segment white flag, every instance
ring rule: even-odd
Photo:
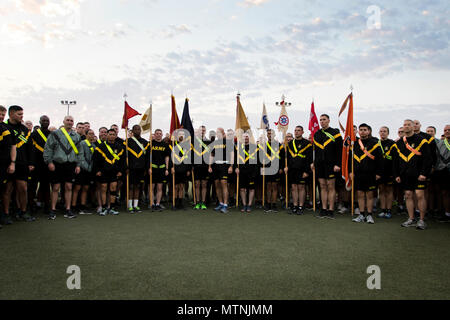
[[[142,130],[142,134],[144,134],[151,131],[152,129],[152,106],[149,106],[151,107],[147,109],[142,118],[139,124],[141,126]]]
[[[264,129],[265,130],[270,129],[270,124],[269,122],[267,113],[265,104],[263,104],[263,110],[261,120],[260,129]]]

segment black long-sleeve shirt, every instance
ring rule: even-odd
[[[14,135],[17,151],[16,164],[26,165],[31,166],[29,165],[34,165],[35,161],[34,160],[33,147],[32,142],[30,138],[31,132],[26,126],[20,123],[16,124],[12,124],[9,120],[6,123],[8,127],[10,132]]]
[[[149,169],[150,158],[149,145],[148,141],[141,137],[136,138],[141,145],[140,147],[133,138],[128,138],[128,148],[127,146],[128,154],[128,167],[131,169]],[[123,143],[126,148],[126,140]]]
[[[96,173],[100,171],[103,172],[111,171],[116,172],[123,172],[127,169],[126,166],[126,162],[125,147],[122,142],[117,141],[112,144],[105,141],[95,149],[93,156],[93,172]],[[113,152],[119,159],[118,159],[112,154],[107,147],[107,144]]]
[[[432,164],[432,156],[430,152],[430,147],[428,141],[424,138],[417,134],[415,134],[406,138],[407,143],[421,155],[417,155],[408,149],[403,139],[398,140],[395,145],[395,152],[393,152],[393,172],[395,177],[400,177],[401,175],[416,176],[422,175],[426,177],[430,176]]]
[[[288,168],[299,169],[303,172],[310,173],[312,160],[313,150],[311,142],[306,139],[302,138],[303,139],[295,139],[290,142],[287,147],[288,149]]]
[[[361,174],[365,174],[376,175],[382,176],[383,172],[383,153],[381,149],[381,146],[376,138],[360,139],[358,138],[354,145],[354,163],[355,175]],[[373,159],[364,152],[364,149],[370,154],[375,159]],[[363,150],[358,142],[361,141],[364,148]],[[349,160],[349,167],[351,167],[351,157]]]
[[[315,163],[325,163],[336,166],[341,167],[342,165],[342,156],[343,140],[341,135],[338,129],[331,128],[318,130],[314,135],[315,153]]]

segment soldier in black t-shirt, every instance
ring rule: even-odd
[[[318,217],[334,219],[334,211],[336,196],[336,187],[335,189],[336,178],[340,176],[341,169],[343,140],[338,129],[332,128],[329,126],[330,120],[329,116],[325,114],[320,116],[320,123],[321,129],[316,132],[314,136],[315,152],[315,160],[312,166],[316,171],[320,186],[320,195],[322,207]]]
[[[163,184],[167,183],[167,179],[169,174],[169,168],[170,150],[169,145],[162,140],[162,132],[161,128],[154,131],[154,138],[156,138],[152,141],[151,152],[151,163],[149,173],[152,177],[152,184],[149,192],[154,194],[155,184],[156,186],[156,198],[151,205],[151,210],[161,211],[162,209],[160,203],[162,198],[163,192]]]
[[[22,124],[23,116],[23,108],[19,106],[11,106],[8,111],[9,117],[7,124],[9,131],[14,135],[16,144],[17,154],[15,169],[15,173],[6,175],[8,180],[5,194],[4,209],[6,215],[9,215],[9,204],[14,186],[18,197],[19,206],[20,212],[17,217],[20,220],[29,221],[33,221],[36,219],[27,212],[27,183],[30,172],[34,170],[34,156],[32,148],[32,142],[30,138],[31,132],[27,127]]]
[[[206,129],[203,125],[199,130],[197,130],[193,139],[192,144],[194,174],[195,182],[195,186],[196,198],[197,202],[194,207],[194,209],[199,210],[206,210],[206,198],[207,192],[208,182],[210,175],[208,171],[209,160],[210,150],[209,145],[211,142],[205,138]]]
[[[134,125],[132,128],[132,137],[128,139],[128,144],[127,148],[128,152],[128,159],[130,196],[128,202],[128,212],[133,213],[142,212],[138,205],[139,201],[139,195],[141,187],[144,183],[144,179],[149,168],[149,159],[150,152],[148,152],[149,146],[148,141],[141,137],[142,128],[138,125]],[[126,142],[123,143],[126,147]]]
[[[9,205],[9,200],[5,191],[7,180],[7,175],[14,173],[15,169],[16,155],[16,148],[15,137],[10,131],[8,127],[4,122],[0,122],[0,189],[3,199],[3,209],[0,215],[0,225],[5,224],[11,224],[12,222],[9,216],[4,213],[9,209],[4,207],[7,202]]]
[[[382,126],[379,131],[380,138],[379,142],[381,146],[381,150],[383,154],[383,170],[381,178],[378,182],[381,213],[377,217],[390,219],[392,215],[391,211],[393,202],[394,194],[394,179],[392,169],[392,151],[394,147],[395,141],[388,139],[389,131],[388,127]]]
[[[284,169],[288,176],[288,180],[292,187],[292,194],[293,202],[292,213],[300,215],[304,214],[304,204],[306,196],[306,186],[311,175],[311,171],[310,167],[312,162],[312,145],[309,140],[303,138],[303,127],[298,125],[295,129],[295,138],[287,145],[288,155],[288,167]]]
[[[228,214],[228,203],[229,199],[228,186],[228,177],[233,171],[233,164],[234,144],[232,140],[227,140],[225,136],[224,128],[217,128],[217,139],[210,145],[211,153],[210,162],[208,172],[214,173],[214,177],[217,196],[220,204],[213,210]]]

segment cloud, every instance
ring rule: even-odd
[[[246,8],[251,7],[260,6],[270,1],[271,0],[245,0],[242,2],[238,3],[238,5]]]
[[[190,28],[187,24],[182,24],[180,25],[170,25],[165,28],[155,32],[156,31],[150,31],[149,33],[152,38],[172,39],[179,36],[187,34],[192,34],[191,26]]]

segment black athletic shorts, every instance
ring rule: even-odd
[[[317,178],[322,179],[335,179],[340,176],[340,172],[334,172],[334,164],[332,164],[325,162],[319,162],[315,163],[316,174]]]
[[[102,184],[109,183],[118,182],[119,178],[120,177],[117,177],[118,172],[115,170],[111,170],[107,171],[101,171],[101,175],[99,178],[97,175],[97,181]]]
[[[190,175],[188,178],[187,174],[188,170],[186,168],[182,169],[179,169],[175,168],[175,184],[178,184],[188,182],[190,178]]]
[[[208,165],[195,165],[194,168],[194,177],[196,181],[200,181],[209,180],[210,176],[210,175],[208,171],[209,167]]]
[[[400,175],[401,182],[400,184],[402,189],[408,191],[421,190],[425,190],[427,187],[428,182],[427,181],[423,181],[423,182],[418,180],[418,176]]]
[[[152,184],[163,183],[167,183],[167,178],[168,180],[169,176],[166,176],[166,166],[164,165],[153,165],[152,170]],[[170,175],[170,171],[169,169],[169,173]],[[154,167],[157,166],[157,168]]]
[[[259,172],[257,167],[246,167],[240,166],[239,183],[239,188],[254,190],[256,188],[257,178]]]
[[[450,190],[450,171],[446,169],[443,170],[435,171],[436,175],[435,183],[437,183],[443,191],[444,190]]]
[[[378,185],[382,185],[393,186],[395,182],[395,178],[392,176],[382,176],[380,177],[382,178],[377,181]]]
[[[272,175],[265,175],[265,182],[268,183],[275,183],[273,182],[279,183],[281,181],[282,175],[277,172],[276,174]]]
[[[6,180],[9,181],[17,181],[15,180],[27,181],[29,180],[30,174],[29,170],[28,165],[24,164],[20,164],[16,163],[15,168],[15,172],[12,174],[6,174]],[[5,169],[6,172],[7,168],[7,166]]]
[[[138,169],[130,169],[129,176],[129,183],[132,185],[138,185],[145,182],[145,168],[142,168]]]
[[[354,187],[355,185],[355,190],[360,191],[368,192],[369,191],[375,191],[377,188],[376,174],[358,173],[360,174],[356,173],[355,176]]]
[[[231,166],[228,164],[214,164],[212,168],[213,170],[214,181],[215,180],[227,180],[227,182],[229,178],[228,169]]]
[[[74,184],[83,186],[90,185],[88,186],[94,185],[95,181],[95,174],[91,172],[86,171],[82,169],[81,168],[80,174],[76,175],[75,176],[75,180]]]
[[[289,168],[288,173],[288,181],[289,185],[294,185],[292,184],[298,185],[300,185],[298,184],[304,185],[309,181],[310,177],[308,176],[307,178],[303,178],[304,170],[300,169],[293,168]]]
[[[72,183],[76,182],[75,181],[75,177],[76,177],[75,171],[77,164],[75,163],[70,163],[70,162],[59,164],[61,163],[54,163],[55,167],[55,171],[51,172],[50,173],[50,180],[51,184]]]

